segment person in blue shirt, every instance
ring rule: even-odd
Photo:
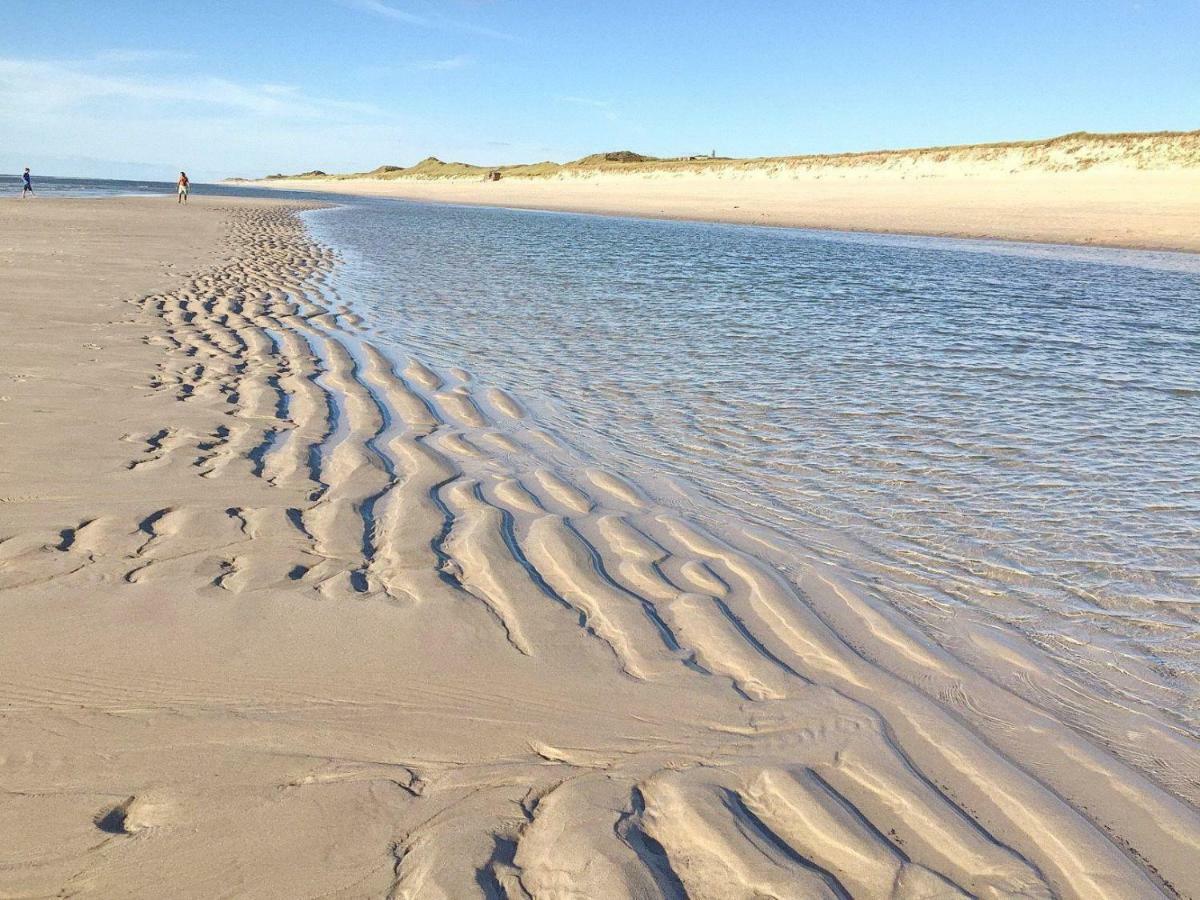
[[[33,196],[34,192],[32,187],[31,180],[30,169],[26,166],[22,178],[22,200],[27,196]]]

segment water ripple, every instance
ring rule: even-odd
[[[963,614],[1003,621],[1121,696],[1133,691],[1196,725],[1200,664],[1194,651],[1200,617],[1200,263],[1179,255],[880,237],[364,201],[310,218],[317,235],[347,257],[338,288],[379,333],[441,365],[461,365],[539,405],[539,418],[598,457],[614,456],[645,481],[680,477],[700,490],[715,522],[732,512],[747,525],[767,526],[846,564],[931,634],[941,631],[946,616]]]

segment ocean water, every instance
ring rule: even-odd
[[[577,452],[615,466],[670,504],[714,525],[770,534],[768,543],[837,564],[953,652],[960,620],[1014,628],[1094,689],[1142,705],[1194,735],[1200,712],[1200,260],[1189,255],[833,233],[359,200],[339,208],[307,214],[314,235],[344,257],[332,287],[380,340],[436,366],[465,368],[480,381],[511,390]]]
[[[43,177],[31,172],[35,196],[84,198],[93,197],[160,195],[175,196],[177,188],[174,181],[119,180],[64,177]],[[307,192],[288,192],[226,184],[206,184],[192,182],[190,190],[191,196],[231,196],[269,198],[317,199],[321,196]],[[21,174],[0,174],[0,197],[21,195]]]

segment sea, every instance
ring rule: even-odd
[[[122,196],[167,195],[176,196],[176,181],[120,180],[41,176],[36,173],[30,173],[35,196],[79,198],[93,198]],[[189,188],[190,195],[231,196],[270,198],[290,197],[295,198],[314,196],[310,193],[288,192],[243,186],[232,183],[209,184],[192,182]],[[19,174],[0,174],[0,198],[11,195],[20,196],[22,191],[22,178]]]

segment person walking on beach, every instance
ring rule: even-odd
[[[190,183],[188,177],[185,172],[181,171],[179,177],[177,184],[178,190],[178,203],[186,204],[188,200],[189,185]]]
[[[30,169],[25,167],[22,178],[22,200],[27,196],[33,196],[34,192],[32,187]]]

